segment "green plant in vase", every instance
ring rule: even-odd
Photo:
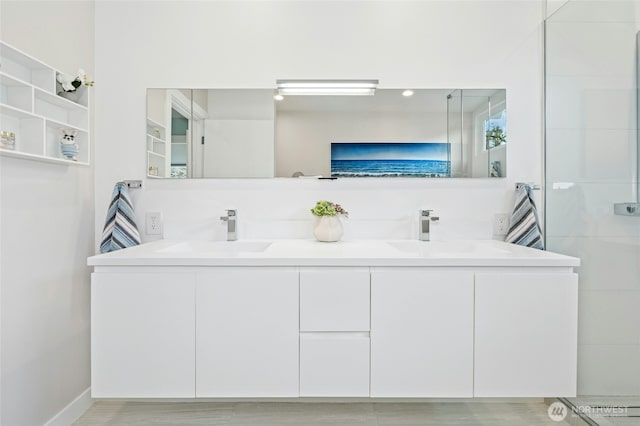
[[[348,212],[344,210],[344,208],[338,204],[332,202],[330,201],[322,200],[317,202],[315,206],[311,211],[315,216],[330,216],[343,215],[348,218]]]
[[[310,210],[313,215],[316,216],[313,232],[318,241],[325,242],[334,242],[339,241],[343,234],[343,226],[340,220],[340,216],[348,217],[348,213],[341,205],[325,200],[321,200],[316,203],[315,207]]]

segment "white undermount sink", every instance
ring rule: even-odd
[[[390,241],[386,243],[403,253],[415,254],[424,256],[447,257],[466,257],[473,256],[484,257],[492,255],[505,254],[509,252],[505,249],[491,246],[486,244],[482,245],[469,241],[431,241],[408,240],[404,241]]]
[[[191,253],[195,254],[202,253],[258,253],[263,252],[271,245],[271,241],[187,241],[174,244],[156,251],[160,253],[188,254]]]

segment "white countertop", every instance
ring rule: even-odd
[[[464,267],[468,266],[505,267],[578,267],[581,259],[555,253],[533,249],[493,240],[420,241],[416,240],[364,240],[324,243],[313,240],[283,240],[261,241],[257,240],[223,241],[202,241],[198,240],[182,241],[162,240],[122,250],[90,257],[87,265],[96,266],[395,266]]]

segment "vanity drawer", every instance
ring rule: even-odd
[[[370,359],[369,355],[370,345],[369,332],[326,332],[324,333],[301,333],[300,340],[300,397],[369,397],[369,365]]]
[[[370,331],[370,277],[369,268],[354,268],[305,268],[300,270],[300,331]]]

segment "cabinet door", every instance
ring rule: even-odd
[[[165,397],[195,397],[195,275],[186,273],[93,273],[92,278],[91,311],[91,351],[92,397]]]
[[[469,272],[451,271],[436,271],[419,268],[376,268],[371,275],[371,397],[472,397],[473,387],[473,274]]]
[[[220,268],[198,275],[196,294],[196,396],[201,397],[298,397],[299,344],[299,298],[297,269],[291,268],[256,267],[252,268]]]
[[[369,268],[344,267],[342,268],[305,268],[300,271],[300,331],[370,331],[370,279]]]
[[[527,397],[576,396],[577,322],[577,274],[485,273],[476,275],[475,344],[475,372],[474,397]]]
[[[300,397],[369,397],[369,333],[340,333],[302,333],[300,339]]]

